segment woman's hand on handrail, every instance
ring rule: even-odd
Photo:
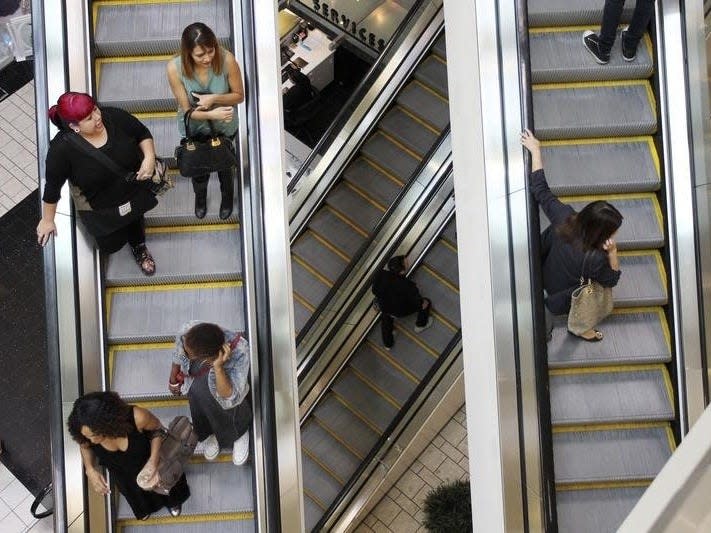
[[[529,129],[525,129],[521,134],[521,144],[531,153],[532,161],[532,165],[531,172],[534,172],[543,168],[543,162],[540,145],[540,142]]]

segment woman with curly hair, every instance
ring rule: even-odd
[[[145,520],[155,512],[166,506],[172,516],[179,516],[184,503],[191,494],[184,474],[167,496],[144,490],[137,485],[136,478],[141,471],[149,478],[157,473],[161,440],[161,423],[151,412],[140,407],[127,404],[113,391],[87,393],[75,401],[67,423],[70,434],[79,445],[87,477],[91,486],[98,493],[106,496],[110,491],[110,487],[96,464],[107,468],[120,492],[124,495],[137,519]]]

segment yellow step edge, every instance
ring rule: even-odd
[[[556,483],[556,491],[570,491],[593,490],[632,488],[648,487],[651,483],[651,479],[647,480],[643,479],[637,480],[612,481],[604,482],[576,483]]]
[[[303,487],[303,491],[305,495],[311,499],[315,504],[325,512],[327,510],[327,506],[317,497],[312,493],[305,487]]]
[[[113,56],[96,58],[95,62],[99,65],[118,63],[145,62],[152,61],[169,61],[175,54],[157,54],[155,55],[140,55],[118,56]]]
[[[426,129],[439,136],[441,134],[441,130],[439,130],[406,108],[399,104],[397,104],[393,107],[395,107],[400,111],[419,124]]]
[[[410,82],[420,86],[427,91],[443,102],[449,104],[448,99],[439,93],[434,89],[417,79],[414,79]]]
[[[666,428],[667,439],[672,453],[676,450],[676,442],[672,429],[670,425],[667,425]]]
[[[584,374],[619,373],[628,373],[644,371],[659,371],[666,372],[666,368],[664,364],[660,363],[647,363],[645,364],[606,365],[590,367],[582,367],[560,368],[548,369],[549,376],[581,375]]]
[[[331,388],[330,392],[337,401],[341,404],[352,414],[367,426],[374,432],[379,436],[382,435],[382,431],[366,418],[358,411],[350,405],[345,399],[332,389]]]
[[[399,178],[383,167],[363,154],[364,153],[360,153],[360,158],[373,168],[384,175],[393,182],[400,188],[404,187],[404,182],[399,179]]]
[[[194,233],[218,231],[234,231],[239,229],[240,225],[236,223],[226,223],[224,224],[210,224],[192,225],[170,226],[150,226],[145,229],[146,234],[182,233],[194,232]]]
[[[665,266],[660,253],[658,250],[639,250],[637,251],[622,251],[618,252],[618,257],[628,257],[653,256],[655,261],[660,278],[663,282],[663,287],[666,293],[668,292],[666,283],[667,279]]]
[[[458,253],[458,248],[452,243],[448,240],[446,238],[442,237],[440,240],[444,246],[454,253]]]
[[[310,312],[313,313],[315,312],[316,308],[312,305],[304,298],[298,293],[294,290],[292,293],[295,300],[297,301]]]
[[[255,517],[254,512],[248,511],[243,512],[204,514],[196,514],[192,515],[184,514],[177,517],[168,516],[152,517],[146,520],[132,519],[118,519],[116,523],[118,531],[122,531],[124,527],[135,526],[151,526],[175,524],[190,524],[204,522],[213,522],[244,521],[248,520],[253,521]]]
[[[394,329],[398,331],[420,347],[433,358],[438,358],[440,354],[433,349],[428,345],[416,334],[411,333],[406,329],[398,322],[396,321],[394,325]]]
[[[588,30],[597,31],[601,27],[598,25],[570,25],[568,26],[548,26],[529,28],[528,33],[531,34],[554,33],[565,33],[582,32]],[[582,38],[581,40],[581,48],[582,46]]]
[[[459,288],[450,281],[444,277],[436,271],[425,264],[421,264],[418,268],[421,268],[427,272],[433,277],[435,278],[444,285],[457,294],[459,294]]]
[[[329,427],[321,420],[320,420],[316,414],[314,414],[311,423],[315,423],[317,425],[327,433],[335,440],[357,458],[361,461],[366,457],[361,455],[358,451],[353,448],[347,443]]]
[[[407,146],[402,142],[384,130],[380,128],[376,134],[383,137],[389,142],[395,145],[401,150],[415,159],[419,162],[423,161],[423,156]]]
[[[654,307],[646,306],[644,307],[633,307],[612,309],[612,315],[634,314],[645,313],[653,313],[658,315],[661,325],[663,334],[666,339],[667,347],[671,352],[671,335],[664,311],[661,307]]]
[[[659,202],[655,193],[650,192],[646,193],[631,193],[609,194],[574,196],[564,196],[559,198],[561,202],[566,203],[578,202],[587,203],[598,200],[604,200],[609,202],[629,200],[649,200],[651,203],[660,228],[663,233],[664,227],[664,219]]]
[[[380,211],[385,212],[388,207],[382,204],[373,198],[364,190],[359,186],[347,180],[344,180],[344,185],[367,202]]]
[[[448,329],[454,333],[455,333],[461,328],[452,323],[442,314],[438,313],[436,309],[432,308],[430,314],[436,319],[440,322]]]
[[[323,237],[318,233],[309,227],[306,232],[312,236],[321,244],[327,248],[346,262],[350,262],[351,258],[349,256],[339,249],[329,241]]]
[[[339,210],[331,205],[327,203],[324,207],[333,214],[344,223],[353,229],[357,233],[364,238],[368,238],[369,234],[361,228],[353,221]]]
[[[176,111],[166,111],[164,112],[135,112],[131,114],[135,117],[140,120],[157,119],[162,119],[166,118],[175,119],[177,124],[177,118]]]
[[[190,464],[198,464],[221,463],[232,463],[232,452],[224,452],[220,451],[218,455],[214,460],[210,461],[206,459],[200,454],[191,456],[188,460]]]
[[[292,259],[325,285],[330,288],[333,287],[333,282],[327,278],[315,269],[300,257],[292,252]]]
[[[342,486],[346,484],[342,479],[342,478],[333,472],[330,467],[324,463],[312,452],[309,449],[302,445],[302,452],[306,454],[310,460],[311,460],[315,463],[331,477]]]
[[[615,431],[632,430],[655,429],[665,429],[669,427],[669,423],[665,422],[630,422],[626,423],[613,423],[591,424],[582,424],[572,425],[554,426],[552,429],[553,434],[590,432]]]
[[[352,373],[362,382],[377,395],[381,397],[395,409],[400,410],[402,406],[397,400],[388,393],[384,391],[370,380],[371,379],[356,368],[350,365],[347,369]]]
[[[406,368],[397,360],[391,356],[389,352],[369,339],[366,339],[366,344],[369,345],[376,355],[387,361],[389,365],[394,367],[413,383],[417,384],[421,383],[418,377]]]
[[[131,404],[139,406],[148,410],[153,409],[169,408],[179,406],[187,407],[189,403],[187,398],[182,396],[177,396],[173,399],[155,400],[144,400],[132,401]],[[166,393],[167,391],[167,384],[166,386]]]
[[[432,51],[431,53],[430,51],[430,56],[434,58],[436,60],[445,65],[447,65],[447,63],[446,59],[440,57],[439,55]]]

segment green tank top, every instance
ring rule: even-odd
[[[208,71],[208,80],[205,86],[199,80],[186,77],[182,67],[181,57],[177,56],[173,59],[182,82],[188,95],[189,101],[194,100],[191,96],[191,92],[199,92],[211,94],[225,94],[230,92],[230,89],[225,60],[226,56],[226,51],[222,48],[223,58],[222,73],[218,75],[214,73],[213,69],[210,67]],[[221,121],[213,121],[213,126],[217,132],[229,136],[233,136],[238,129],[237,114],[236,109],[232,121],[228,123]],[[210,134],[210,129],[207,121],[201,120],[191,120],[190,127],[191,133]],[[184,113],[182,109],[178,109],[177,116],[178,128],[181,136],[185,137],[185,131],[183,119]]]

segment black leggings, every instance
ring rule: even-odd
[[[145,223],[144,216],[121,228],[105,236],[95,237],[98,248],[104,253],[110,254],[119,251],[127,242],[130,246],[134,247],[145,242]]]

